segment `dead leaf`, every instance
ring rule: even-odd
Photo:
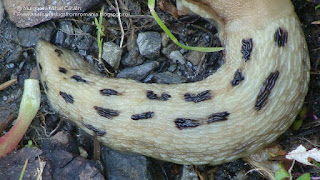
[[[313,159],[319,162],[320,160],[320,150],[319,150],[315,148],[312,149],[307,151],[307,149],[302,145],[300,145],[294,150],[288,153],[289,154],[285,156],[287,157],[285,158],[295,160],[303,164],[308,165],[315,166],[309,162],[311,161],[309,160]]]
[[[161,10],[169,13],[175,17],[175,18],[179,18],[178,12],[177,8],[173,5],[165,1],[161,0],[162,1],[159,1],[158,5]]]

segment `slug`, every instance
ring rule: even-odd
[[[177,0],[177,6],[180,10],[196,13],[206,18],[212,19],[216,22],[224,48],[224,64],[214,74],[199,82],[178,84],[149,84],[139,83],[133,80],[108,78],[101,75],[90,65],[75,53],[55,46],[42,40],[38,41],[36,48],[36,57],[42,83],[45,92],[51,105],[57,112],[73,121],[91,135],[95,134],[101,142],[114,149],[130,151],[166,161],[182,164],[192,164],[197,165],[208,164],[215,165],[231,161],[248,155],[269,144],[286,131],[294,120],[302,105],[308,88],[310,63],[306,42],[292,4],[290,0],[261,0],[257,1],[247,0],[232,1],[218,0]]]

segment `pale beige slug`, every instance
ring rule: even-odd
[[[180,164],[218,164],[234,160],[252,153],[261,148],[271,143],[291,125],[303,103],[308,87],[310,67],[307,46],[298,20],[290,0],[240,0],[236,1],[216,0],[178,0],[178,8],[196,13],[206,18],[212,18],[217,22],[221,39],[225,48],[225,62],[216,73],[199,82],[179,84],[145,84],[136,82],[132,80],[108,78],[102,76],[77,54],[57,47],[41,40],[36,45],[38,66],[41,73],[41,80],[50,103],[54,109],[74,122],[88,133],[98,135],[98,139],[105,144],[115,149],[131,151],[155,158]]]

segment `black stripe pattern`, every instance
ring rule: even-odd
[[[92,125],[84,123],[82,123],[83,126],[92,131],[98,136],[102,136],[106,134],[107,133],[103,130],[98,129]]]
[[[270,74],[264,83],[257,97],[257,99],[255,105],[255,109],[257,110],[261,110],[266,104],[268,98],[271,92],[271,91],[275,85],[276,82],[279,76],[279,72],[277,69],[277,71],[270,73]]]
[[[61,56],[63,53],[63,51],[59,49],[55,49],[55,51],[58,55],[58,57],[62,57]]]
[[[253,48],[253,42],[252,38],[248,39],[243,39],[242,42],[241,53],[243,54],[242,58],[246,61],[245,62],[251,59],[251,55]]]
[[[110,89],[101,89],[100,92],[101,95],[106,96],[119,95],[119,94],[116,90]]]
[[[99,115],[106,118],[111,119],[114,117],[119,115],[119,112],[115,110],[104,108],[96,106],[94,106],[94,108]]]
[[[219,121],[224,121],[228,119],[228,117],[230,114],[229,112],[225,111],[226,112],[215,113],[209,116],[207,122],[208,124],[213,123]]]
[[[235,73],[233,81],[231,81],[232,86],[236,86],[240,84],[240,82],[244,80],[245,79],[241,71],[238,69]]]
[[[285,47],[286,44],[288,39],[288,32],[285,30],[279,27],[276,31],[274,35],[274,39],[277,46],[281,47]]]
[[[210,90],[205,90],[207,91],[204,91],[198,94],[194,94],[186,93],[184,96],[185,101],[189,102],[193,102],[196,103],[211,99],[212,98]]]
[[[144,112],[146,113],[136,114],[132,115],[131,118],[132,120],[136,120],[147,119],[152,118],[154,116],[154,112]]]
[[[182,118],[178,118],[174,120],[176,127],[181,130],[185,129],[194,128],[200,125],[201,124],[200,121],[191,119]]]
[[[73,96],[64,92],[60,91],[60,97],[61,95],[63,99],[68,103],[74,104],[72,103],[74,103],[74,99]]]
[[[160,97],[152,91],[147,91],[146,97],[151,100],[167,101],[170,97],[171,99],[171,95],[170,95],[166,93],[162,93]]]
[[[49,89],[46,81],[43,81],[43,86],[46,91],[50,90]]]
[[[67,73],[67,69],[63,67],[59,67],[59,72],[64,73],[62,74],[66,74]]]
[[[230,114],[228,111],[223,111],[225,112],[214,113],[208,116],[207,118],[199,120],[192,119],[186,118],[178,118],[174,120],[174,122],[177,128],[180,130],[194,128],[204,124],[210,124],[215,122],[228,120],[228,118]]]
[[[41,64],[39,62],[38,65],[40,71],[41,73],[43,69]]]
[[[73,79],[77,81],[78,82],[88,83],[86,82],[88,81],[82,78],[82,77],[77,75],[73,75],[72,77],[71,75],[71,79]]]

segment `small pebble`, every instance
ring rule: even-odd
[[[186,55],[186,59],[189,61],[194,65],[198,65],[201,61],[205,55],[207,53],[196,51],[189,51]]]
[[[172,51],[175,51],[180,49],[177,45],[173,43],[169,43],[166,47],[162,48],[161,53],[167,57],[168,58],[170,58],[170,55]]]
[[[166,72],[155,74],[153,78],[156,83],[167,84],[177,84],[186,82],[187,80],[186,78],[173,73],[166,71],[168,72]]]
[[[177,65],[173,64],[169,66],[168,70],[169,72],[173,72],[177,69]]]
[[[142,64],[144,61],[139,52],[139,51],[138,47],[134,47],[122,58],[121,63],[121,64],[127,67],[129,67],[137,65]]]
[[[15,68],[14,67],[14,63],[8,63],[10,64],[6,64],[6,68],[9,69]]]
[[[194,167],[195,166],[189,165],[183,165],[182,168],[182,172],[180,180],[181,179],[196,180],[198,180],[198,176]]]
[[[146,77],[150,72],[159,66],[159,62],[153,61],[149,62],[147,62],[141,65],[133,67],[127,68],[120,72],[117,76],[117,78],[121,78],[132,79],[140,81]]]
[[[103,45],[103,50],[102,59],[104,60],[111,66],[115,69],[118,69],[120,62],[122,53],[122,49],[119,46],[112,42],[105,42]]]
[[[168,44],[170,40],[169,36],[164,32],[162,33],[161,34],[161,42],[163,47],[166,47]]]
[[[3,18],[4,12],[3,3],[2,5],[2,0],[0,0],[0,25],[1,23]]]
[[[137,42],[139,49],[141,55],[146,57],[149,58],[156,58],[160,56],[161,40],[160,34],[156,32],[143,32],[138,34]]]
[[[185,64],[185,59],[182,54],[178,51],[172,51],[169,56],[170,59],[174,61],[175,64],[177,61],[181,64],[183,64],[181,65]]]

